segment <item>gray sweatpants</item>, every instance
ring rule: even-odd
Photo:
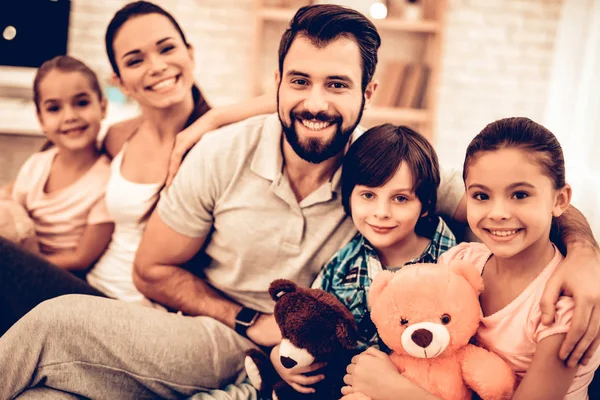
[[[0,374],[2,381],[0,388],[0,399],[30,398],[27,391],[35,386],[51,388],[76,395],[94,399],[140,399],[163,398],[172,399],[190,396],[200,392],[221,388],[231,383],[238,384],[244,379],[243,368],[244,351],[254,345],[217,320],[206,317],[186,317],[113,300],[81,295],[69,295],[43,302],[15,324],[0,340]],[[247,393],[244,389],[233,393]]]

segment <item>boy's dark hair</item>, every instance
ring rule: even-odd
[[[422,206],[421,215],[428,213],[419,219],[415,228],[417,235],[431,239],[437,226],[436,210],[437,200],[437,191],[440,181],[439,167],[436,152],[426,138],[408,127],[389,124],[384,124],[372,128],[367,131],[352,144],[344,158],[341,178],[342,192],[342,204],[347,214],[351,217],[351,210],[350,197],[356,185],[363,185],[369,187],[379,187],[385,184],[395,175],[401,163],[405,163],[410,169],[413,179],[413,189]]]
[[[279,71],[282,75],[284,60],[295,38],[299,35],[307,38],[317,47],[321,48],[326,46],[331,42],[341,37],[346,37],[355,41],[360,49],[362,61],[362,90],[364,91],[374,74],[377,62],[377,52],[381,44],[381,40],[376,28],[372,22],[362,14],[349,8],[330,4],[320,4],[302,7],[298,10],[281,38],[279,49]]]
[[[472,140],[467,149],[463,169],[463,179],[466,180],[468,169],[476,155],[481,152],[493,151],[505,148],[517,148],[532,153],[536,158],[545,173],[553,182],[555,189],[559,189],[565,187],[565,167],[564,158],[561,146],[554,134],[544,127],[528,118],[522,117],[513,117],[498,120],[489,124]]]

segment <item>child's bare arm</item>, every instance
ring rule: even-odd
[[[70,270],[85,270],[91,266],[104,252],[110,242],[114,227],[114,223],[102,223],[98,224],[88,225],[85,230],[76,249],[72,251],[59,253],[51,255],[43,255],[47,260],[63,269]]]
[[[312,372],[324,367],[327,364],[323,362],[318,363],[314,363],[309,366],[289,369],[286,368],[281,364],[279,354],[279,344],[272,349],[270,356],[271,361],[276,371],[284,381],[290,385],[295,390],[301,393],[315,393],[314,389],[308,386],[313,385],[325,378],[323,374],[311,376],[305,376],[304,374]]]
[[[540,341],[537,346],[533,361],[520,385],[514,395],[512,400],[534,400],[538,399],[549,400],[555,399],[560,400],[564,398],[574,378],[578,367],[567,367],[564,361],[559,358],[559,350],[565,338],[565,334],[556,334],[545,338]]]
[[[267,93],[267,94],[247,100],[241,103],[233,105],[213,108],[187,128],[177,135],[174,147],[171,156],[167,180],[167,185],[170,185],[187,151],[197,143],[205,133],[219,128],[223,126],[243,120],[250,117],[262,114],[271,113],[276,111],[276,97],[274,93]]]

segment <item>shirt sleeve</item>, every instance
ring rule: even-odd
[[[94,203],[90,209],[87,220],[87,225],[91,225],[114,222],[109,213],[106,205],[105,196],[103,195]]]
[[[536,305],[534,320],[538,322],[534,336],[537,342],[539,342],[543,339],[552,335],[566,333],[570,328],[574,307],[574,300],[570,297],[562,296],[556,304],[556,312],[554,322],[548,326],[541,324],[541,309]]]
[[[462,177],[462,173],[461,169],[455,168],[450,169],[441,169],[440,174],[441,180],[437,195],[438,198],[437,203],[437,212],[442,215],[452,218],[454,215],[459,204],[465,193],[464,183]]]
[[[26,199],[28,192],[32,189],[32,185],[40,178],[35,176],[36,157],[37,153],[27,159],[19,171],[14,183],[12,191],[12,198],[22,206],[25,207]]]
[[[454,260],[462,260],[471,261],[477,251],[473,251],[475,247],[477,247],[475,243],[463,242],[451,248],[439,257],[438,263],[447,264]]]
[[[211,146],[206,134],[202,141],[195,146],[184,160],[171,185],[161,193],[161,197],[157,206],[159,216],[170,228],[183,235],[194,238],[207,237],[213,224],[213,210],[218,197],[219,189],[216,167],[219,155],[216,150],[217,146]]]

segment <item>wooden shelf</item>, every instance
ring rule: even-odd
[[[393,107],[371,107],[364,112],[363,119],[369,119],[374,121],[378,121],[394,123],[425,123],[429,122],[430,114],[428,110],[424,109],[397,108]]]
[[[386,30],[412,32],[419,33],[435,33],[439,31],[439,24],[435,21],[409,21],[399,18],[390,17],[382,20],[372,20],[375,25],[378,29]],[[257,13],[257,17],[266,21],[270,21],[289,22],[295,14],[296,9],[288,8],[266,7],[261,9]]]

